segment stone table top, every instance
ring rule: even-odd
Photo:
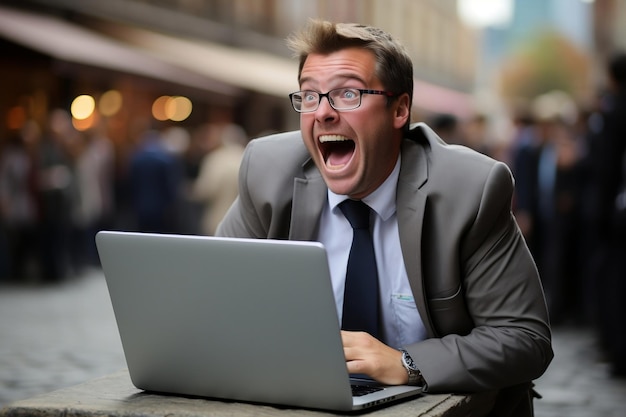
[[[163,417],[175,415],[180,417],[249,416],[271,417],[294,416],[316,417],[338,415],[324,411],[276,407],[272,406],[201,398],[196,398],[149,393],[138,389],[133,386],[127,371],[123,370],[82,384],[16,402],[0,410],[0,417],[62,417],[99,417],[103,416],[122,417]],[[466,395],[444,394],[426,394],[392,405],[361,413],[375,416],[412,417],[453,417],[470,415],[475,416],[485,415],[490,407],[493,397],[490,393]]]

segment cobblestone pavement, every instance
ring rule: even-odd
[[[121,345],[103,276],[100,272],[94,271],[80,278],[76,278],[54,285],[0,286],[0,408],[11,402],[54,390],[78,384],[97,377],[112,373],[126,367]]]
[[[125,368],[125,362],[103,276],[97,269],[80,278],[52,286],[31,285],[17,286],[0,285],[0,408],[14,401],[84,382]],[[537,381],[537,389],[545,398],[536,402],[536,417],[624,417],[626,402],[626,380],[613,380],[608,375],[608,365],[602,362],[591,331],[583,328],[555,328],[554,333],[555,359],[546,374]]]
[[[537,417],[622,417],[626,415],[626,379],[615,379],[610,376],[609,364],[603,361],[594,336],[594,332],[588,329],[571,327],[558,327],[553,329],[553,348],[555,352],[555,358],[546,372],[536,383],[536,389],[544,398],[535,402],[535,413]]]

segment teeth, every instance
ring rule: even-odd
[[[319,140],[321,143],[332,142],[344,141],[349,140],[347,137],[339,135],[324,135],[319,137]]]

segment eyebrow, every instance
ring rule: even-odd
[[[345,81],[351,80],[355,80],[363,84],[363,85],[367,85],[367,83],[360,77],[356,75],[348,74],[341,74],[337,75],[333,75],[333,79],[337,79]],[[299,85],[301,85],[305,83],[306,82],[315,82],[316,80],[312,77],[304,77],[299,79]]]

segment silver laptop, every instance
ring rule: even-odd
[[[139,389],[156,392],[338,411],[358,410],[419,394],[421,389],[409,386],[381,386],[371,380],[350,378],[347,371],[325,249],[320,243],[101,231],[96,240],[132,383]],[[353,395],[353,385],[362,393]]]

